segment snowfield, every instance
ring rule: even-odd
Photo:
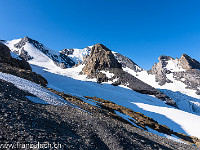
[[[185,87],[187,87],[183,82],[179,81],[178,81],[174,78],[172,72],[171,74],[167,74],[167,78],[171,80],[174,83],[167,83],[162,86],[159,85],[158,82],[155,81],[155,75],[149,74],[148,74],[146,70],[144,70],[140,72],[136,72],[133,70],[127,67],[122,69],[127,72],[146,83],[161,91],[165,94],[172,98],[177,104],[180,109],[194,114],[200,115],[200,95],[197,95],[195,90],[189,89]],[[178,71],[177,67],[172,68],[171,64],[175,62],[170,62],[168,67],[171,71],[173,68],[173,71]],[[179,69],[182,71],[182,70],[180,67]]]
[[[196,136],[200,138],[200,131],[198,127],[200,123],[200,116],[180,110],[165,104],[164,102],[154,97],[143,94],[138,93],[127,88],[122,87],[118,86],[113,86],[109,84],[99,84],[95,82],[84,80],[83,81],[71,78],[74,70],[77,72],[78,68],[71,68],[70,77],[65,76],[57,74],[54,74],[49,72],[43,68],[35,65],[31,65],[32,69],[36,72],[40,74],[47,79],[48,83],[48,87],[57,90],[61,92],[63,91],[66,93],[83,98],[84,95],[89,96],[94,96],[108,100],[131,109],[137,112],[140,112],[152,118],[157,121],[161,124],[166,125],[176,132],[178,132],[193,136]],[[76,78],[81,75],[76,74]],[[64,69],[67,70],[69,69]]]
[[[46,104],[57,105],[63,105],[70,104],[62,98],[55,94],[49,91],[43,87],[37,84],[27,80],[21,78],[16,76],[0,72],[0,79],[1,79],[8,82],[12,83],[17,87],[22,90],[27,91],[32,94],[36,96],[37,97],[27,96],[27,98],[28,98],[32,101],[36,103]]]
[[[89,54],[90,53],[90,49],[94,46],[88,46],[88,48],[78,49],[72,49],[74,50],[73,54],[67,56],[69,57],[77,64],[79,63],[77,62],[82,62],[84,56]]]

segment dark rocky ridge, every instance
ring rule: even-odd
[[[135,63],[130,59],[127,57],[118,53],[114,53],[114,55],[118,61],[120,63],[121,63],[123,68],[126,68],[127,67],[135,71],[135,72],[139,72],[143,70],[142,68],[141,68]]]
[[[0,44],[0,72],[11,74],[28,80],[34,82],[43,86],[46,86],[47,84],[47,80],[40,75],[35,73],[31,71],[31,67],[28,62],[26,62],[22,57],[21,60],[17,59],[11,57],[10,50],[7,46],[1,43]]]
[[[171,99],[171,98],[159,91],[147,84],[128,73],[122,70],[122,66],[115,57],[113,53],[106,47],[104,45],[97,43],[99,44],[94,45],[92,49],[90,54],[85,61],[85,66],[82,71],[83,71],[83,73],[88,75],[88,77],[95,78],[97,78],[97,82],[101,83],[102,82],[107,82],[108,80],[112,81],[116,79],[118,80],[114,82],[113,81],[113,85],[117,85],[116,86],[121,84],[126,86],[132,89],[133,90],[143,94],[153,95],[159,99],[166,102],[166,104],[176,107],[177,107],[175,101]],[[100,71],[107,71],[114,74],[113,78],[109,78],[103,73]]]
[[[85,67],[83,69],[84,74],[90,75],[94,75],[99,73],[100,70],[103,70],[109,68],[117,68],[122,69],[122,65],[117,61],[112,53],[108,48],[103,45],[99,43],[93,46],[89,57],[88,58],[85,63]]]
[[[196,94],[200,95],[200,91],[199,87],[200,83],[200,71],[193,69],[189,69],[191,70],[188,70],[180,72],[174,72],[173,75],[175,79],[182,82],[186,84],[187,87],[185,88],[196,90]]]
[[[74,50],[75,49],[64,49],[61,51],[59,52],[65,55],[69,55],[73,54]]]
[[[0,63],[5,63],[10,65],[14,67],[20,68],[26,70],[31,70],[31,68],[29,64],[22,58],[20,59],[22,60],[16,59],[11,57],[10,50],[7,46],[1,43],[0,44]]]

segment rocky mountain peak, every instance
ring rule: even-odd
[[[187,70],[192,69],[200,69],[200,64],[197,60],[193,59],[189,56],[187,54],[183,54],[179,60],[179,64],[185,69]]]
[[[163,55],[162,55],[160,56],[159,56],[158,60],[161,61],[166,61],[173,60],[175,59],[169,56]]]
[[[168,71],[166,67],[167,65],[169,60],[173,60],[175,59],[169,56],[163,55],[162,55],[158,58],[159,62],[154,64],[151,70],[148,71],[148,73],[156,75],[155,76],[156,82],[158,82],[158,84],[162,86],[163,85],[166,83],[168,83],[173,82],[167,78],[166,75],[167,74],[172,72],[169,69]]]
[[[15,44],[14,45],[15,48],[21,49],[26,43],[30,43],[34,45],[37,49],[39,49],[43,48],[43,44],[42,44],[37,41],[32,39],[27,36],[25,36],[25,37],[21,39],[21,41]]]
[[[89,56],[85,62],[85,67],[83,69],[84,74],[94,74],[101,70],[113,68],[117,68],[121,69],[122,67],[122,66],[117,60],[112,52],[107,47],[102,44],[98,43],[99,44],[96,44],[92,47],[91,52]]]

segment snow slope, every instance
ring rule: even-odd
[[[83,61],[83,57],[90,54],[91,48],[94,46],[89,46],[87,47],[82,49],[78,49],[74,48],[73,51],[73,53],[69,55],[66,56],[70,57],[77,65],[79,63],[77,62],[82,62]]]
[[[157,121],[161,124],[166,125],[175,131],[190,135],[196,136],[200,138],[200,129],[197,127],[200,123],[200,116],[190,113],[186,112],[167,105],[163,102],[158,99],[151,96],[146,95],[138,93],[129,89],[117,86],[113,86],[109,84],[99,84],[95,82],[87,81],[83,81],[64,76],[57,74],[53,74],[45,70],[41,67],[32,64],[33,71],[34,71],[40,74],[48,80],[48,87],[52,88],[59,91],[63,91],[66,93],[74,95],[79,97],[83,97],[84,95],[93,96],[99,97],[108,100],[113,101],[113,102],[131,109],[135,111],[140,112],[152,118]],[[154,112],[150,107],[154,107]],[[163,109],[163,113],[159,111]],[[145,107],[143,106],[149,106],[150,108]],[[173,114],[173,119],[172,117]]]
[[[12,83],[17,87],[22,90],[28,91],[30,93],[36,96],[37,97],[27,96],[27,98],[28,98],[32,101],[36,103],[48,104],[55,105],[63,105],[70,104],[62,98],[55,94],[49,91],[43,87],[37,84],[27,80],[21,78],[16,76],[0,72],[0,79],[1,79],[8,82]]]
[[[31,65],[32,64],[38,65],[44,67],[48,69],[56,68],[59,66],[56,66],[54,62],[46,55],[41,51],[39,50],[30,43],[26,43],[23,47],[33,59],[32,59],[28,61]],[[9,47],[12,52],[18,52],[16,53],[21,54],[21,50],[23,49],[18,49],[15,47],[14,46],[15,44],[20,42],[23,39],[15,39],[17,40],[7,41],[5,44]],[[58,54],[60,52],[54,52]],[[52,50],[51,52],[54,54],[54,53]]]
[[[172,98],[176,103],[180,109],[185,111],[199,115],[200,115],[200,95],[198,95],[196,94],[196,90],[194,90],[186,88],[188,86],[183,83],[184,82],[178,81],[173,77],[173,73],[167,74],[167,78],[171,80],[173,82],[171,83],[165,83],[165,84],[161,86],[156,82],[155,77],[155,75],[149,74],[148,73],[146,70],[144,70],[140,72],[136,72],[133,70],[127,67],[125,68],[123,68],[123,70],[129,73],[146,83],[161,91],[165,94]],[[173,62],[170,62],[166,67],[172,71],[182,71],[182,68],[180,68],[177,66],[176,65],[174,66]]]

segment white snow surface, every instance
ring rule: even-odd
[[[137,103],[133,102],[134,104],[143,109],[147,111],[162,115],[168,118],[174,122],[180,125],[183,130],[187,130],[187,132],[194,136],[199,137],[200,137],[200,130],[198,130],[200,121],[200,116],[195,115],[193,114],[187,113],[187,112],[176,109],[164,107],[161,107],[153,105],[141,103]]]
[[[48,83],[48,87],[60,91],[64,91],[64,92],[75,96],[82,97],[85,95],[88,96],[94,96],[108,100],[131,109],[137,112],[141,112],[147,116],[151,117],[159,123],[165,125],[169,127],[174,131],[190,135],[196,136],[200,138],[200,130],[198,126],[200,122],[200,116],[180,110],[165,104],[164,102],[154,97],[143,94],[138,93],[127,88],[122,87],[118,86],[113,86],[109,84],[97,84],[99,83],[89,81],[84,75],[77,75],[77,72],[79,72],[83,66],[76,67],[64,70],[70,70],[64,74],[70,76],[69,77],[58,74],[51,73],[41,67],[35,65],[31,65],[33,70],[34,71],[40,74],[47,79]],[[73,79],[74,77],[75,75],[75,79]]]
[[[187,87],[183,82],[179,81],[178,81],[174,78],[172,73],[168,74],[167,73],[167,78],[171,80],[173,82],[171,83],[167,83],[161,86],[155,80],[155,75],[149,74],[148,73],[146,70],[144,70],[140,72],[136,72],[133,70],[127,67],[125,68],[123,68],[123,70],[129,73],[146,83],[160,90],[164,93],[170,97],[174,100],[175,100],[177,104],[180,109],[185,111],[199,115],[200,115],[200,95],[197,95],[195,90],[189,89],[185,87]],[[173,69],[176,71],[178,71],[178,69]],[[171,67],[167,66],[169,67],[167,68],[173,68]]]
[[[114,74],[109,72],[110,71],[99,71],[105,74],[107,76],[105,77],[111,78],[115,75]]]
[[[74,50],[73,54],[67,56],[69,57],[77,64],[79,63],[77,62],[82,62],[83,60],[83,58],[84,56],[89,54],[92,46],[87,47],[89,48],[77,49],[72,49]]]
[[[171,72],[185,71],[185,69],[181,68],[183,67],[179,65],[179,60],[177,59],[173,59],[175,60],[169,60],[168,59],[167,64],[165,68],[168,70],[173,71]]]
[[[33,64],[41,66],[48,69],[54,69],[58,68],[51,59],[41,51],[39,50],[34,46],[30,43],[26,43],[23,47],[33,59],[29,60],[28,62],[31,64]],[[14,47],[14,44],[18,43],[22,39],[15,39],[17,40],[7,41],[5,44],[9,47],[12,52],[17,51],[19,55],[21,53],[21,49],[18,49]],[[58,54],[60,53],[49,49],[48,50],[53,54]]]
[[[22,90],[28,91],[30,93],[36,96],[37,97],[27,96],[27,98],[28,98],[32,101],[36,103],[48,104],[55,105],[63,105],[70,104],[62,98],[55,94],[49,91],[43,87],[30,81],[26,80],[16,76],[0,72],[0,79],[1,79],[8,82],[12,83],[17,87]]]

